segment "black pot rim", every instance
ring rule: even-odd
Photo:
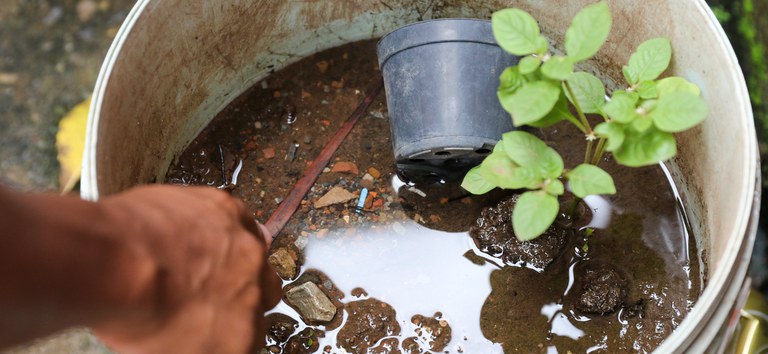
[[[463,42],[499,46],[494,38],[490,24],[490,20],[466,18],[444,18],[415,22],[401,27],[390,32],[382,37],[377,44],[377,52],[380,67],[384,66],[389,58],[403,51],[417,47],[431,44],[451,42]]]

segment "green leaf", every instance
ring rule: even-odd
[[[566,119],[575,119],[568,106],[568,103],[565,94],[561,94],[559,99],[550,113],[549,113],[543,118],[535,122],[527,124],[533,127],[540,128],[546,128]]]
[[[483,177],[480,172],[480,165],[470,170],[465,176],[461,185],[462,188],[473,194],[477,195],[481,195],[486,193],[496,188],[496,185],[490,182]]]
[[[565,41],[566,53],[577,62],[585,60],[595,55],[605,42],[609,34],[612,23],[611,14],[608,5],[604,0],[595,4],[583,8],[574,18],[571,25],[566,32]]]
[[[622,69],[622,73],[627,83],[628,83],[631,85],[633,85],[634,77],[633,79],[634,75],[628,66],[623,66]]]
[[[542,191],[537,191],[523,193],[518,199],[513,211],[512,220],[514,233],[519,241],[529,241],[543,234],[553,223],[559,211],[559,204],[557,198]]]
[[[509,67],[503,71],[499,78],[499,82],[498,95],[501,101],[502,96],[506,97],[510,96],[516,92],[520,88],[521,88],[526,81],[525,77],[520,73],[518,67]]]
[[[616,194],[616,188],[613,179],[608,173],[596,166],[589,164],[582,164],[570,171],[567,176],[573,194],[580,198],[584,198],[589,195],[595,195]]]
[[[658,100],[655,107],[650,113],[654,123],[659,130],[672,133],[681,132],[686,130],[702,122],[708,116],[708,109],[704,100],[700,97],[689,92],[683,91],[667,93]]]
[[[701,94],[699,87],[685,79],[680,77],[670,77],[659,80],[657,83],[657,87],[658,95],[661,96],[674,92],[688,92],[698,96]]]
[[[492,154],[485,158],[477,170],[481,177],[490,183],[501,188],[508,189],[535,188],[540,182],[535,173],[528,168],[523,168],[514,163],[507,155],[504,151],[501,143],[497,145]]]
[[[574,67],[574,63],[570,58],[564,57],[553,57],[542,65],[542,73],[544,76],[554,80],[563,81],[568,79],[573,73]]]
[[[552,180],[552,181],[544,186],[544,190],[549,194],[555,196],[559,196],[563,194],[564,194],[565,189],[563,183],[559,180]]]
[[[620,164],[631,167],[637,167],[653,165],[673,157],[676,153],[676,142],[672,134],[656,130],[657,129],[650,129],[643,133],[637,132],[632,129],[625,130],[626,135],[624,143],[619,149],[613,152],[614,157]]]
[[[644,81],[654,80],[660,76],[668,67],[671,60],[672,51],[669,39],[665,38],[655,38],[642,43],[637,50],[630,58],[628,67],[629,83],[634,86]]]
[[[560,95],[560,87],[553,83],[546,81],[528,82],[514,94],[507,96],[500,96],[500,101],[505,110],[511,114],[515,126],[519,126],[535,122],[544,117],[551,111],[558,100]]]
[[[538,69],[542,62],[542,58],[536,55],[527,56],[522,58],[518,64],[519,69],[520,73],[524,75],[532,73]]]
[[[495,12],[492,16],[492,30],[495,38],[500,47],[511,54],[522,56],[541,52],[542,42],[543,37],[540,34],[540,30],[536,21],[531,15],[524,11],[517,9],[511,8]]]
[[[636,111],[636,102],[630,94],[622,91],[617,91],[610,100],[603,107],[603,112],[616,122],[623,123],[628,123],[634,120],[638,115]]]
[[[545,37],[541,36],[538,36],[540,37],[536,40],[537,44],[537,53],[541,55],[546,54],[549,50],[549,42]]]
[[[640,98],[645,99],[653,99],[658,97],[657,84],[653,81],[644,81],[637,85],[637,92]]]
[[[574,98],[566,91],[568,98],[572,103],[577,102],[584,113],[593,114],[601,113],[601,109],[605,102],[605,86],[598,78],[591,74],[584,72],[575,72],[568,80],[568,84],[573,92]]]
[[[605,149],[610,152],[614,151],[620,147],[623,143],[625,138],[624,126],[618,123],[610,122],[605,122],[598,125],[594,128],[594,132],[600,137],[607,138],[607,143]]]
[[[542,179],[553,179],[559,177],[562,173],[564,166],[563,160],[559,154],[540,139],[529,133],[521,131],[512,131],[502,135],[502,140],[503,148],[509,158],[519,166],[530,167],[537,176]]]
[[[486,157],[477,169],[477,173],[488,182],[494,185],[501,187],[514,175],[514,170],[519,167],[506,155],[502,148],[499,148],[501,144],[497,144],[497,146],[491,154]]]
[[[637,116],[639,117],[631,122],[631,127],[636,131],[641,133],[646,131],[652,127],[653,125],[653,121],[651,117],[649,116]]]
[[[520,166],[515,170],[511,179],[507,182],[507,186],[502,187],[508,189],[538,189],[543,182],[543,179],[539,175],[533,168],[529,167]]]

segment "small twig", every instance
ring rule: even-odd
[[[226,173],[226,169],[223,150],[221,145],[219,143],[218,148],[218,149],[220,153],[220,160],[221,164],[220,165],[222,180],[222,185],[227,185],[228,183]]]
[[[338,149],[359,119],[361,118],[375,98],[380,92],[383,87],[383,80],[379,76],[370,87],[367,92],[365,97],[343,125],[339,129],[312,163],[305,171],[304,174],[270,217],[265,225],[275,238],[286,224],[290,218],[295,212],[306,194],[310,189],[321,172],[330,161],[333,155]]]

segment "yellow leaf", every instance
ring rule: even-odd
[[[85,140],[87,121],[91,100],[90,97],[74,107],[59,123],[59,129],[56,135],[57,156],[60,166],[60,185],[62,194],[70,192],[79,180],[81,175],[82,160],[84,151]]]

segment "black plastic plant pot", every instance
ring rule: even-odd
[[[442,19],[415,23],[398,29],[384,36],[378,44],[377,55],[384,79],[395,158],[401,173],[408,179],[438,178],[443,179],[456,179],[463,175],[462,171],[475,165],[490,153],[502,134],[514,128],[511,119],[501,106],[496,93],[499,83],[499,76],[505,68],[517,63],[518,58],[503,51],[494,41],[490,21],[470,19]]]

